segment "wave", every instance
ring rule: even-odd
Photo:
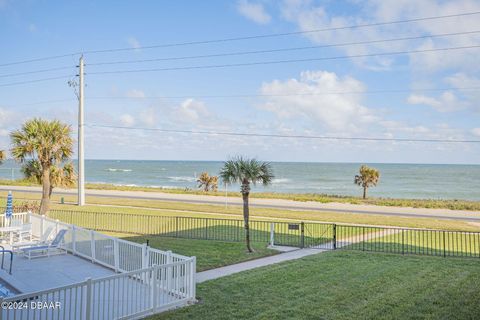
[[[116,172],[130,172],[133,170],[131,169],[125,169],[111,168],[107,168],[109,169],[105,169],[105,171]]]
[[[196,179],[195,177],[183,176],[172,176],[167,178],[171,181],[178,182],[192,182],[196,181]]]
[[[283,178],[275,178],[277,179],[273,179],[272,182],[274,184],[278,184],[291,182],[291,179]]]

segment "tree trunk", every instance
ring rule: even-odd
[[[250,253],[254,251],[252,247],[251,248],[250,240],[249,219],[249,193],[247,192],[242,192],[243,202],[243,208],[244,222],[245,234],[245,238],[247,249]],[[246,189],[242,185],[242,190]]]
[[[40,207],[40,214],[42,215],[46,214],[49,210],[50,204],[50,194],[51,190],[50,185],[51,187],[50,178],[50,168],[44,168],[42,172],[42,197]]]
[[[366,199],[367,195],[367,188],[365,185],[363,188],[363,199]]]

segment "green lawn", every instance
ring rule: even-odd
[[[343,319],[476,319],[480,313],[480,267],[478,259],[447,259],[436,257],[418,257],[342,251],[334,251],[262,268],[211,281],[198,285],[197,297],[200,301],[195,305],[149,318],[152,319]]]
[[[71,204],[76,201],[76,196],[64,196],[66,202],[70,202],[70,204],[57,204],[61,197],[57,195],[53,195],[52,209],[70,211],[105,212],[166,216],[186,216],[220,218],[242,219],[242,208],[238,206],[230,206],[226,209],[224,205],[211,205],[161,201],[155,200],[91,197],[86,197],[89,205],[80,207]],[[390,226],[398,226],[418,228],[427,228],[451,230],[480,231],[480,225],[465,221],[446,220],[429,218],[399,217],[350,213],[342,213],[310,211],[282,210],[278,209],[251,207],[250,212],[252,219],[259,220],[273,219],[280,221],[287,219],[299,221],[309,221],[328,222]],[[15,192],[15,202],[20,203],[29,199],[39,199],[39,195],[19,192]],[[0,206],[3,206],[6,198],[6,192],[0,192]]]
[[[244,243],[232,242],[225,242],[202,240],[182,239],[154,236],[127,236],[122,238],[124,239],[140,243],[146,243],[148,238],[151,247],[163,250],[170,250],[175,253],[184,255],[197,257],[197,271],[201,271],[241,262],[266,256],[277,254],[278,252],[274,250],[268,249],[264,243],[252,243],[255,251],[254,253],[247,253]]]

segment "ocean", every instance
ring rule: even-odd
[[[376,197],[432,199],[460,199],[480,201],[480,165],[394,164],[367,164],[378,169],[381,175],[379,184],[375,187],[369,189],[369,195]],[[196,177],[205,171],[212,175],[218,175],[223,162],[217,161],[152,161],[130,160],[86,160],[86,182],[91,183],[106,183],[118,185],[197,189]],[[352,183],[361,163],[298,163],[272,162],[275,178],[271,186],[266,187],[260,186],[253,187],[254,191],[293,193],[320,193],[336,195],[361,195],[361,188]],[[4,179],[18,178],[22,175],[17,164],[8,159],[0,168],[0,177]],[[239,186],[228,186],[228,190],[239,190]],[[223,190],[224,186],[220,184],[219,189]]]

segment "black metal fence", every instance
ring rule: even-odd
[[[305,222],[266,221],[252,220],[250,224],[251,241],[305,248],[357,250],[406,254],[430,255],[448,257],[455,256],[480,258],[480,232],[474,232],[368,226],[325,223]],[[207,240],[230,241],[244,241],[244,220],[234,219],[202,218],[194,217],[99,212],[51,210],[50,217],[91,229],[108,232],[131,234],[152,235],[181,238]]]

